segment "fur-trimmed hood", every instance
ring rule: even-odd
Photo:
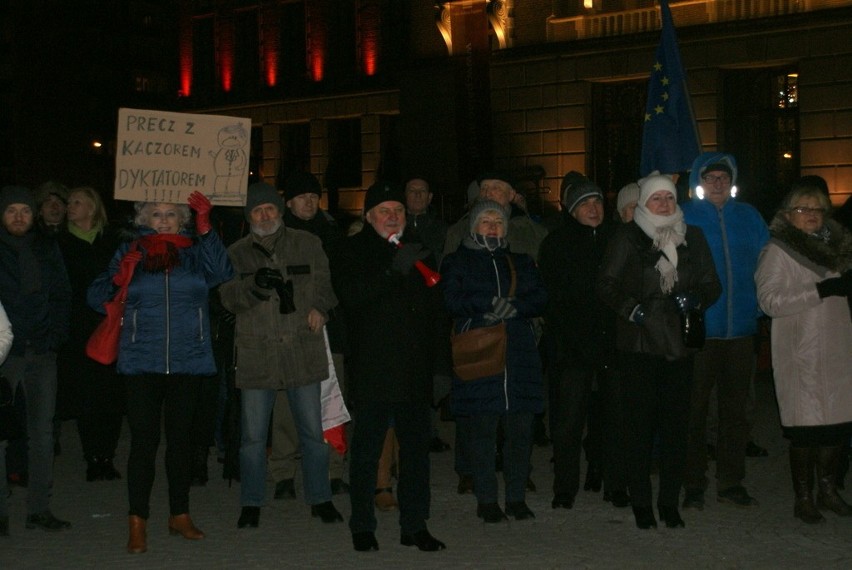
[[[812,262],[828,269],[841,273],[852,269],[852,234],[836,221],[829,219],[825,221],[824,230],[824,237],[806,234],[793,225],[783,211],[777,213],[770,225],[770,233],[773,238],[783,243]]]

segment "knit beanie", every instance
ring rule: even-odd
[[[502,217],[504,224],[504,238],[508,231],[508,212],[498,202],[486,199],[480,199],[475,202],[471,208],[469,218],[469,229],[471,233],[475,233],[481,218],[486,212],[493,212],[498,214]]]
[[[638,202],[640,191],[639,184],[632,182],[622,187],[618,194],[617,199],[616,208],[619,215],[621,214],[626,206],[632,202]]]
[[[312,173],[301,171],[297,171],[290,174],[285,180],[283,185],[284,199],[285,202],[290,200],[297,196],[308,193],[313,193],[320,197],[322,196],[322,188],[317,178]]]
[[[404,191],[396,185],[388,182],[377,181],[367,189],[365,196],[363,212],[366,214],[369,210],[382,203],[388,201],[396,201],[403,205],[407,204],[406,203]]]
[[[563,177],[561,188],[562,206],[570,213],[584,200],[590,197],[597,197],[603,201],[603,194],[600,188],[589,179],[578,172],[572,171]]]
[[[252,184],[248,187],[247,194],[246,204],[244,208],[244,213],[246,220],[250,220],[251,211],[256,207],[263,204],[270,203],[277,207],[279,212],[283,214],[284,208],[283,202],[280,196],[274,187],[264,182],[257,182]]]
[[[638,206],[644,207],[651,195],[661,190],[665,190],[671,193],[677,201],[677,193],[675,185],[671,178],[668,176],[657,173],[652,173],[651,175],[639,181],[639,190]]]
[[[20,203],[29,206],[35,215],[35,200],[31,191],[25,187],[19,186],[5,186],[0,192],[0,213],[5,212],[6,208],[12,204]]]
[[[60,183],[52,181],[48,181],[38,187],[35,192],[35,202],[41,206],[51,195],[53,195],[60,199],[63,203],[67,204],[69,193],[68,187]]]

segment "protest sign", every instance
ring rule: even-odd
[[[208,196],[213,204],[234,206],[245,204],[249,167],[251,122],[247,118],[120,108],[118,120],[114,198],[122,200],[175,203],[184,203],[191,192],[198,191]]]

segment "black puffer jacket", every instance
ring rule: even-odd
[[[597,289],[599,297],[617,313],[616,345],[623,352],[637,352],[661,356],[674,360],[687,356],[689,351],[682,342],[678,307],[672,296],[680,291],[696,294],[703,308],[710,305],[721,295],[721,287],[709,248],[701,230],[694,226],[687,226],[685,242],[677,248],[678,259],[677,272],[678,277],[670,294],[663,294],[660,284],[660,275],[655,266],[662,253],[654,248],[652,241],[634,221],[620,227],[610,241],[604,258]],[[628,319],[638,303],[642,304],[646,317],[641,326]]]

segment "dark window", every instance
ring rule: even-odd
[[[359,119],[329,120],[328,127],[329,162],[326,175],[326,187],[347,188],[360,187],[362,182],[361,127]]]
[[[771,215],[792,183],[799,175],[800,160],[798,99],[796,70],[791,68],[732,70],[723,72],[723,90],[719,149],[734,155],[738,168],[737,185],[740,197],[758,208],[767,218]]]
[[[647,87],[647,81],[632,81],[619,83],[597,83],[592,86],[592,127],[590,145],[590,170],[586,174],[598,184],[608,195],[610,205],[614,204],[614,198],[619,189],[627,184],[636,181],[639,172],[644,111]]]
[[[293,88],[305,84],[307,77],[307,61],[305,18],[305,9],[303,3],[293,3],[282,6],[280,25],[280,50],[279,57],[280,83],[286,92],[292,92]]]
[[[202,94],[209,97],[215,91],[216,79],[215,58],[214,45],[215,47],[213,17],[206,17],[193,20],[193,76],[192,80],[193,90],[193,95]]]
[[[238,12],[235,19],[235,50],[234,89],[236,93],[246,96],[256,96],[259,90],[261,78],[260,69],[259,37],[258,28],[258,18],[256,10]]]
[[[310,172],[310,125],[306,122],[296,124],[285,124],[280,126],[280,164],[277,178],[279,187],[289,174],[296,171]]]

